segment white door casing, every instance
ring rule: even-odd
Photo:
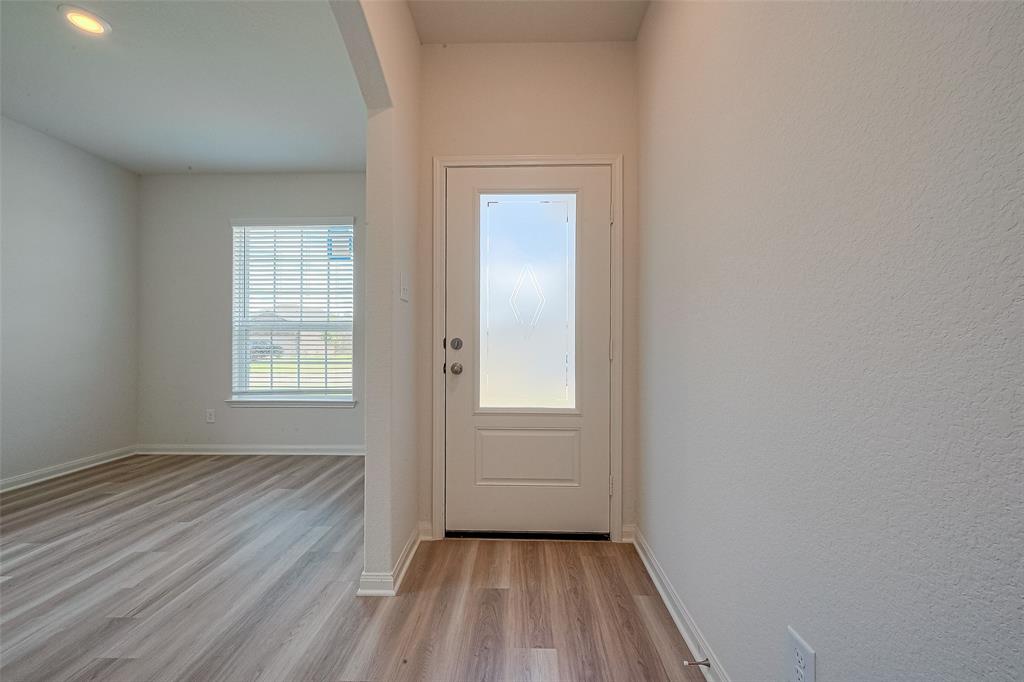
[[[612,298],[621,280],[614,277],[613,201],[614,167],[607,164],[448,167],[445,176],[445,331],[449,340],[443,358],[449,370],[443,376],[445,525],[448,530],[607,533],[622,522],[610,506],[611,483],[621,455],[610,436],[618,425],[616,392],[619,381],[613,350],[615,331]]]

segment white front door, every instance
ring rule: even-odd
[[[611,170],[606,166],[448,168],[446,172],[446,491],[446,530],[455,531],[609,533],[609,510]]]

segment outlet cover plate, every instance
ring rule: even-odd
[[[788,667],[786,678],[788,682],[815,682],[815,652],[792,627],[788,625],[787,630],[788,655],[786,660]]]

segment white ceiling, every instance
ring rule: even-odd
[[[421,41],[425,44],[452,43],[628,41],[635,40],[648,4],[647,0],[410,0],[410,6]]]
[[[83,1],[74,3],[97,13],[112,25],[112,34],[97,39],[73,30],[57,11],[58,1],[0,1],[2,114],[137,172],[260,172],[364,170],[367,113],[336,22],[326,0],[254,2],[168,1]]]

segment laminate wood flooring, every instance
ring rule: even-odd
[[[88,680],[139,682],[145,680],[246,681],[473,680],[704,680],[699,672],[680,663],[690,656],[632,546],[612,543],[458,540],[422,543],[397,598],[355,597],[362,562],[363,461],[357,457],[194,456],[133,456],[0,495],[0,678],[5,682]]]

